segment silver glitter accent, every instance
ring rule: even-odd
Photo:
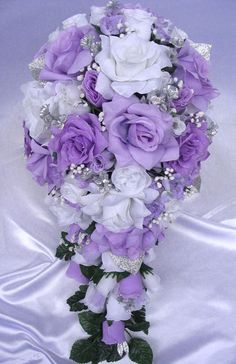
[[[191,41],[190,42],[191,47],[195,49],[200,54],[208,61],[210,60],[211,54],[212,45],[203,43],[195,43]]]
[[[208,118],[208,122],[207,135],[210,136],[208,137],[212,139],[212,137],[213,137],[217,134],[219,126],[218,128],[218,126],[214,121]]]
[[[138,258],[134,260],[132,260],[126,257],[114,255],[115,254],[110,253],[110,255],[115,264],[121,269],[128,272],[132,274],[136,274],[139,271],[143,261],[144,255],[142,255]]]
[[[51,123],[52,122],[54,118],[53,117],[50,113],[49,108],[49,104],[46,104],[42,105],[42,106],[40,110],[40,114],[39,114],[41,119],[47,124]]]
[[[182,48],[184,44],[185,40],[177,37],[174,37],[170,39],[170,43],[172,43],[175,47],[180,48]]]
[[[117,344],[117,351],[120,357],[122,357],[124,353],[127,354],[129,353],[129,347],[127,342],[125,340],[125,342]]]
[[[169,98],[174,99],[178,99],[179,95],[179,91],[178,87],[177,87],[173,85],[167,85],[166,90],[166,92]]]
[[[95,41],[95,37],[93,35],[89,34],[87,35],[86,35],[82,38],[80,43],[82,48],[87,49],[89,49],[93,55],[97,54],[100,50],[101,46],[101,43]]]
[[[32,61],[29,65],[29,69],[31,72],[32,76],[35,80],[39,80],[39,76],[41,71],[44,67],[45,63],[45,58],[43,53],[42,55]]]

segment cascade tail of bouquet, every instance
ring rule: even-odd
[[[201,163],[208,158],[210,145],[218,127],[206,114],[210,101],[219,94],[209,80],[210,45],[191,41],[187,34],[159,15],[140,6],[123,5],[111,0],[102,7],[92,6],[90,15],[78,14],[66,20],[55,30],[37,53],[29,66],[34,80],[23,86],[25,116],[24,120],[25,148],[28,169],[40,185],[48,185],[48,195],[45,201],[57,218],[62,230],[60,243],[56,251],[56,256],[69,262],[67,275],[78,282],[78,290],[67,301],[71,311],[78,312],[79,322],[88,336],[75,342],[71,351],[71,359],[79,363],[117,362],[127,354],[131,361],[140,364],[150,364],[154,362],[152,349],[145,339],[136,336],[137,331],[147,335],[150,325],[146,318],[145,307],[153,293],[158,292],[159,280],[152,267],[157,255],[156,246],[164,237],[166,228],[173,219],[180,202],[199,190]]]

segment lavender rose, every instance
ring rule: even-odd
[[[184,47],[180,49],[178,56],[178,63],[177,69],[174,75],[178,78],[184,81],[184,87],[192,91],[191,103],[197,108],[204,111],[206,110],[210,101],[218,95],[217,90],[213,88],[208,78],[209,74],[209,64],[204,57],[203,57],[194,49],[190,45],[186,40]]]
[[[186,87],[183,87],[180,91],[178,99],[173,99],[172,102],[172,106],[179,112],[183,111],[189,104],[192,98],[194,93],[193,90]]]
[[[69,115],[69,116],[63,129],[61,130],[55,128],[53,131],[54,137],[50,142],[49,145],[50,150],[57,153],[57,163],[59,170],[64,171],[72,164],[78,165],[83,163],[86,164],[92,162],[95,156],[101,153],[108,145],[107,141],[100,130],[100,125],[98,119],[94,114],[87,113],[82,115]]]
[[[92,104],[98,107],[102,107],[101,106],[105,100],[102,95],[95,90],[96,85],[97,81],[98,73],[95,71],[87,71],[84,78],[82,85],[85,95],[88,101]]]
[[[92,60],[92,57],[89,49],[84,48],[81,44],[81,40],[87,35],[96,38],[97,34],[94,29],[90,26],[84,26],[79,28],[75,26],[69,28],[59,33],[59,34],[55,41],[48,43],[43,49],[45,61],[44,69],[40,73],[40,80],[46,80],[50,81],[59,80],[67,80],[75,78],[79,74],[80,70],[90,64]]]
[[[143,282],[140,273],[136,273],[138,274],[131,275],[126,278],[122,279],[119,284],[118,291],[121,296],[126,299],[135,299],[139,298],[142,294],[144,290]]]
[[[104,321],[103,324],[103,336],[102,340],[105,344],[110,345],[118,344],[121,343],[125,342],[125,333],[124,335],[125,326],[124,322],[120,321],[114,321],[110,326],[107,321]]]
[[[109,136],[109,149],[115,156],[119,166],[123,166],[135,163],[139,164],[148,170],[160,164],[160,162],[176,160],[179,155],[179,149],[178,144],[172,134],[171,128],[173,120],[167,113],[162,112],[154,106],[140,103],[138,98],[134,96],[129,98],[125,98],[119,95],[115,95],[113,101],[103,104],[105,116],[104,121],[107,127]]]
[[[207,126],[204,122],[201,127],[202,128],[197,128],[194,124],[188,123],[186,130],[178,139],[178,141],[180,148],[180,156],[178,160],[169,164],[175,169],[175,171],[185,177],[195,178],[199,172],[200,162],[208,158],[209,155],[208,148],[210,144],[210,140],[206,135],[206,130]]]
[[[113,15],[111,16],[105,16],[101,19],[100,24],[100,28],[103,34],[110,36],[111,35],[117,35],[120,33],[120,29],[118,25],[119,24],[124,27],[125,20],[124,16],[120,15]]]
[[[97,224],[95,230],[92,235],[92,241],[96,242],[101,252],[110,251],[114,254],[120,256],[126,256],[131,259],[135,259],[139,257],[145,251],[153,247],[156,243],[158,237],[155,232],[146,228],[143,229],[131,228],[119,233],[115,233],[110,231],[106,229],[103,225]]]
[[[57,169],[55,164],[52,159],[51,154],[47,147],[45,147],[39,144],[33,139],[31,141],[31,153],[28,158],[27,163],[27,168],[32,174],[34,178],[40,185],[44,185],[45,183],[49,184],[49,188],[56,186],[60,186],[62,181],[61,182],[61,177]]]

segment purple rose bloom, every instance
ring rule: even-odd
[[[60,32],[56,40],[50,43],[50,41],[43,49],[45,57],[45,65],[44,69],[40,72],[40,80],[46,80],[50,81],[59,80],[69,80],[75,78],[79,74],[80,70],[89,65],[92,61],[92,57],[89,49],[85,48],[81,45],[81,40],[87,35],[94,37],[95,41],[98,36],[96,32],[93,27],[89,26],[77,27],[73,26],[61,32]]]
[[[94,157],[94,159],[90,165],[90,169],[95,173],[99,173],[105,170],[108,170],[113,166],[114,162],[114,155],[108,151],[106,150],[100,154]]]
[[[113,35],[117,35],[119,34],[121,29],[118,29],[117,25],[120,23],[124,24],[125,20],[124,16],[120,15],[114,15],[112,16],[106,16],[101,19],[100,24],[100,28],[103,34],[107,35],[108,36]]]
[[[177,111],[178,112],[184,111],[184,110],[189,104],[193,96],[193,90],[186,87],[183,87],[180,91],[178,99],[176,99],[172,100],[172,107],[174,107]]]
[[[87,71],[85,74],[84,81],[83,79],[82,87],[84,91],[86,97],[89,102],[94,105],[100,108],[105,100],[102,95],[95,90],[97,81],[98,73],[95,71]]]
[[[126,98],[119,95],[115,95],[112,101],[103,104],[103,108],[105,115],[104,121],[108,130],[109,140],[109,149],[115,156],[119,166],[123,166],[135,163],[139,164],[148,170],[160,164],[160,162],[176,160],[179,156],[179,149],[178,144],[172,134],[171,128],[172,124],[172,119],[167,113],[161,112],[156,106],[140,103],[138,98],[134,96]]]
[[[49,186],[49,188],[52,186],[61,186],[61,177],[52,159],[50,152],[46,146],[42,146],[32,139],[31,144],[31,148],[32,152],[29,157],[27,161],[27,169],[32,173],[34,178],[40,185],[44,185],[46,182]]]
[[[179,147],[180,145],[180,156],[178,160],[170,163],[169,165],[178,173],[185,177],[195,178],[199,172],[200,162],[207,159],[209,155],[208,148],[210,144],[210,139],[206,136],[206,132],[207,126],[204,122],[200,128],[198,128],[193,124],[189,122],[185,131],[178,139]]]
[[[49,143],[50,150],[57,153],[57,164],[60,171],[64,171],[72,164],[78,165],[83,163],[86,164],[92,162],[94,157],[102,152],[108,145],[104,135],[100,130],[100,124],[96,115],[88,113],[81,115],[69,115],[65,125],[62,130],[56,128],[53,130],[54,138]]]
[[[181,48],[178,54],[178,63],[177,69],[174,76],[184,81],[184,86],[190,90],[192,90],[193,96],[192,94],[191,103],[197,108],[204,111],[208,108],[209,102],[218,95],[218,91],[214,89],[210,82],[208,78],[209,74],[209,62],[203,57],[194,49],[190,45],[186,40],[184,47]]]
[[[75,280],[80,284],[87,284],[89,283],[89,279],[86,278],[82,273],[80,267],[80,265],[72,261],[71,261],[68,268],[66,272],[66,275],[70,278],[74,279]]]
[[[139,272],[136,274],[132,274],[125,278],[120,281],[118,287],[118,294],[122,296],[125,299],[135,299],[139,298],[142,294],[144,290],[144,287],[142,278]]]
[[[93,242],[95,242],[99,248],[100,252],[110,251],[114,254],[120,256],[126,256],[131,259],[135,259],[139,257],[143,252],[148,250],[153,247],[156,243],[158,237],[155,232],[146,228],[143,229],[131,228],[127,230],[120,233],[115,233],[110,231],[106,229],[103,225],[97,224],[96,228],[91,237]]]
[[[110,345],[112,345],[122,343],[125,341],[126,341],[124,332],[125,328],[125,326],[124,322],[120,321],[113,321],[111,325],[109,325],[107,321],[104,321],[103,324],[103,336],[102,340],[105,344]]]

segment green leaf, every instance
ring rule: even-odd
[[[88,363],[93,362],[91,363],[97,364],[98,363],[97,358],[97,353],[94,346],[94,339],[92,336],[91,338],[79,340],[74,343],[72,347],[70,355],[70,359],[78,363]]]
[[[93,275],[94,275],[97,268],[97,267],[93,265],[89,266],[87,266],[80,264],[80,268],[83,275],[90,280],[92,279]]]
[[[80,302],[80,300],[84,299],[88,286],[80,286],[82,287],[86,287],[86,290],[82,290],[75,292],[75,294],[69,298],[67,299],[67,303],[70,307],[70,311],[74,311],[75,312],[85,310],[87,309],[87,306]]]
[[[94,284],[98,284],[100,280],[101,280],[104,275],[104,272],[101,268],[97,267],[97,268],[92,278],[92,279],[94,283]]]
[[[60,259],[62,260],[62,259],[66,260],[66,261],[71,259],[74,254],[75,256],[75,252],[74,250],[77,245],[78,244],[73,244],[69,242],[61,244],[60,244],[57,248],[55,256]]]
[[[85,234],[90,235],[92,234],[96,227],[96,223],[93,221],[89,226],[84,232]]]
[[[79,313],[79,320],[81,325],[86,332],[90,335],[96,335],[101,334],[102,328],[102,323],[105,319],[105,315],[104,313],[98,314],[96,314],[90,311],[86,311],[86,312]]]
[[[149,266],[144,263],[143,262],[140,268],[140,273],[145,279],[145,275],[152,274],[153,274],[153,268]]]
[[[111,276],[112,278],[116,279],[118,283],[123,279],[128,277],[131,274],[128,272],[107,272],[109,273],[105,273],[106,278],[107,277]]]
[[[125,323],[125,327],[130,330],[134,332],[136,332],[143,331],[147,336],[149,330],[150,324],[147,320],[146,322],[146,312],[144,306],[142,309],[137,311],[133,311],[130,320],[126,321]]]
[[[152,364],[153,362],[153,354],[152,350],[150,346],[145,340],[137,338],[134,338],[130,340],[129,345],[129,350],[130,348],[129,354],[129,358],[133,361],[138,364]]]

